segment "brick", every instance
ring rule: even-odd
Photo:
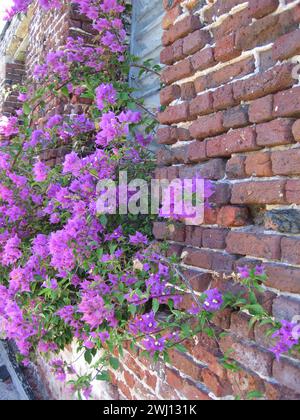
[[[274,44],[272,50],[273,58],[275,61],[287,59],[299,53],[300,51],[300,31],[298,28],[297,30],[284,35],[277,39]]]
[[[225,205],[229,203],[231,198],[231,186],[227,183],[216,183],[214,186],[214,191],[213,195],[209,198],[209,202],[219,206]]]
[[[286,189],[286,198],[288,203],[293,204],[300,204],[300,180],[287,180]]]
[[[226,165],[226,174],[229,179],[233,179],[246,178],[245,165],[246,156],[240,155],[235,155],[229,159]]]
[[[274,117],[296,117],[300,116],[300,87],[295,87],[295,88],[278,93],[274,95],[273,114]]]
[[[208,30],[198,30],[184,38],[183,43],[183,51],[184,55],[191,55],[204,48],[204,46],[210,42],[211,38]]]
[[[271,153],[269,152],[258,152],[260,153],[255,153],[247,156],[245,163],[245,167],[246,173],[249,177],[253,176],[262,177],[268,177],[272,176],[272,172]]]
[[[266,397],[268,400],[281,401],[299,401],[300,399],[300,394],[293,391],[285,386],[281,385],[276,382],[272,381],[273,382],[266,382],[265,385],[265,393]],[[288,0],[288,3],[292,1]]]
[[[163,127],[165,128],[160,128],[157,132],[157,136],[158,142],[159,144],[163,144],[170,145],[175,143],[179,140],[180,141],[186,141],[190,139],[189,131],[183,128],[171,127]]]
[[[184,53],[183,52],[183,41],[181,38],[173,43],[171,47],[172,49],[173,59],[173,63],[183,60],[185,57]]]
[[[265,235],[261,233],[256,233],[235,231],[231,231],[227,237],[227,252],[235,254],[244,255],[249,255],[254,257],[272,259],[277,260],[281,258],[281,250],[280,246],[281,242],[281,237],[276,235]]]
[[[158,114],[158,118],[160,123],[163,124],[174,124],[184,121],[188,120],[189,116],[189,110],[188,103],[184,103],[182,104],[168,107],[165,111]]]
[[[246,225],[249,221],[249,212],[247,208],[246,207],[228,206],[224,206],[226,207],[222,207],[218,213],[217,220],[217,224],[224,227],[241,227]]]
[[[238,372],[234,372],[228,371],[228,379],[232,385],[233,389],[233,395],[238,395],[241,399],[246,400],[248,399],[251,392],[255,392],[255,393],[259,392],[263,395],[265,395],[265,385],[263,380],[259,376],[254,373],[244,369]]]
[[[235,105],[235,101],[233,96],[233,92],[232,85],[229,84],[221,87],[217,89],[213,92],[213,107],[215,111],[217,111],[229,108]]]
[[[256,129],[257,135],[257,144],[261,146],[274,146],[281,145],[290,144],[294,142],[292,131],[292,128],[294,121],[293,119],[282,118],[284,119],[279,119],[266,123],[257,125]]]
[[[255,128],[251,127],[247,127],[230,131],[223,135],[207,140],[207,157],[229,156],[233,153],[235,153],[258,150],[259,148],[256,144],[256,135]]]
[[[188,82],[181,85],[181,96],[182,100],[190,100],[196,97],[196,92],[195,87],[193,82]]]
[[[226,62],[233,59],[237,57],[241,54],[241,50],[237,48],[236,49],[235,34],[234,32],[222,38],[221,38],[216,41],[215,53],[215,57],[216,61]]]
[[[178,16],[179,18],[180,14],[181,16],[182,10],[180,5],[176,5],[178,6],[174,7],[171,9],[164,15],[162,24],[162,28],[165,30],[169,29],[174,23]]]
[[[190,112],[191,117],[196,118],[197,116],[209,114],[213,112],[213,97],[211,92],[208,92],[198,96],[194,99],[191,101],[189,110]]]
[[[212,274],[207,272],[203,272],[189,269],[187,270],[183,270],[184,275],[185,275],[193,289],[194,290],[200,292],[204,292],[208,289],[210,284],[212,280]]]
[[[233,84],[234,98],[239,101],[244,100],[244,101],[256,99],[269,94],[277,92],[284,89],[287,89],[292,86],[295,82],[295,80],[292,75],[293,64],[282,64],[284,65],[279,65],[265,72],[256,75],[244,80],[238,81]]]
[[[223,116],[222,112],[219,112],[208,116],[204,116],[199,118],[195,122],[191,124],[190,128],[190,132],[193,138],[202,139],[211,136],[219,134],[224,132],[223,123]]]
[[[170,358],[172,366],[173,366],[196,381],[202,382],[202,377],[203,365],[198,364],[193,361],[189,356],[181,353],[175,350],[171,350],[169,353]]]
[[[289,266],[282,264],[265,264],[265,268],[267,277],[266,285],[275,289],[285,292],[300,294],[300,269],[295,267]]]
[[[195,89],[197,93],[198,93],[205,91],[208,87],[209,89],[209,79],[207,75],[202,75],[196,79],[194,83],[195,85]]]
[[[284,237],[283,236],[281,245],[282,249],[282,259],[283,261],[291,264],[300,265],[300,241],[298,238],[290,237]]]
[[[295,121],[292,127],[292,132],[294,139],[298,142],[300,142],[300,120],[296,120],[298,121]]]
[[[168,105],[175,100],[181,97],[181,91],[180,86],[176,85],[172,85],[165,88],[160,91],[160,101],[161,105],[166,106]]]
[[[282,359],[279,361],[275,361],[273,367],[273,374],[275,379],[289,388],[297,392],[300,392],[300,363],[286,359]]]
[[[195,15],[190,15],[175,24],[172,29],[172,42],[179,38],[182,38],[191,33],[195,31],[201,27],[201,23],[199,17]]]
[[[237,183],[233,185],[232,190],[232,204],[285,204],[285,181],[273,181],[269,180],[271,181],[247,182]]]
[[[250,13],[254,18],[259,19],[273,12],[277,9],[279,5],[279,1],[277,0],[250,0],[249,3],[249,7]]]
[[[239,128],[248,125],[249,121],[248,117],[247,106],[239,106],[232,108],[225,111],[223,115],[223,125],[225,129],[230,129]]]
[[[231,82],[235,79],[240,78],[249,74],[253,73],[255,69],[255,60],[253,56],[247,58],[225,66],[215,71],[211,74],[209,74],[209,78],[208,87],[213,88]]]
[[[230,357],[256,373],[263,376],[272,376],[272,366],[274,358],[272,354],[262,349],[258,346],[250,343],[240,341],[236,338],[230,336],[226,336],[220,340],[220,344],[221,348],[224,353],[232,349],[233,351],[230,355]]]
[[[203,370],[203,381],[207,388],[213,392],[215,396],[220,397],[224,397],[233,393],[232,388],[230,384],[227,380],[222,380],[216,375],[207,368]]]
[[[189,245],[200,248],[202,245],[202,240],[203,228],[198,226],[187,226],[186,229],[186,244]]]
[[[216,40],[217,40],[237,30],[241,27],[247,26],[251,23],[252,19],[248,9],[247,8],[230,15],[228,15],[228,17],[224,19],[220,25],[213,28],[212,29],[213,34]],[[243,49],[242,47],[241,50]]]
[[[214,51],[211,47],[206,47],[208,48],[203,49],[195,54],[191,57],[191,61],[194,71],[201,71],[206,69],[214,65],[215,64]]]
[[[179,62],[178,63],[168,67],[162,71],[162,81],[167,85],[175,82],[181,79],[183,79],[191,75],[193,70],[192,71],[192,67],[190,59],[186,59]]]
[[[280,36],[288,32],[292,29],[296,29],[297,26],[295,21],[297,17],[297,6],[293,9],[291,9],[276,15],[269,15],[261,19],[255,21],[250,25],[241,27],[237,30],[236,39],[236,47],[244,50],[248,50],[258,46],[265,45],[275,40]]]
[[[263,98],[257,99],[250,103],[249,108],[249,118],[250,122],[255,123],[259,123],[267,121],[271,119],[272,119],[273,109],[273,97],[274,96],[270,95]]]
[[[160,63],[164,64],[169,65],[173,64],[175,60],[174,61],[173,46],[169,46],[164,48],[163,48],[160,54]]]
[[[225,249],[226,245],[226,237],[228,233],[228,229],[222,229],[215,228],[211,229],[203,229],[202,240],[202,245],[204,248],[217,249]]]
[[[207,160],[206,149],[206,144],[205,142],[197,141],[198,140],[191,142],[188,147],[188,158],[189,162],[196,163],[201,162]]]
[[[153,233],[156,239],[161,240],[170,240],[178,242],[185,242],[185,228],[184,226],[180,226],[168,225],[167,223],[163,222],[155,222],[153,225]]]
[[[206,162],[191,166],[186,165],[179,168],[179,177],[182,179],[191,179],[197,175],[205,179],[214,180],[218,180],[223,178],[225,174],[225,162],[221,159],[212,159]],[[225,190],[225,195],[228,196],[227,189],[226,185],[222,187],[224,192]],[[216,187],[216,191],[219,191],[219,187]],[[222,194],[218,193],[219,197]]]
[[[273,173],[276,175],[300,175],[300,148],[298,149],[290,149],[292,150],[273,152],[272,155],[272,163]]]
[[[199,250],[188,248],[186,248],[183,253],[184,257],[183,260],[185,264],[204,269],[211,270],[219,272],[224,272],[231,273],[234,267],[235,257],[229,254],[220,252],[203,249]]]
[[[251,316],[247,314],[240,312],[233,312],[231,318],[231,323],[230,328],[231,332],[240,337],[243,337],[250,340],[254,340],[254,327],[251,327],[250,324]]]

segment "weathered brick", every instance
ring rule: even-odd
[[[254,340],[254,330],[253,325],[251,328],[250,324],[251,316],[247,314],[240,312],[233,312],[231,318],[231,322],[230,329],[235,335],[246,338],[247,339]]]
[[[233,153],[235,153],[258,150],[259,148],[256,144],[256,135],[255,128],[251,127],[247,127],[230,131],[224,135],[218,136],[207,141],[207,157],[229,156]]]
[[[221,38],[216,41],[215,54],[216,61],[226,62],[232,59],[237,57],[241,54],[241,50],[237,48],[236,49],[235,34],[234,32],[222,38]]]
[[[153,233],[156,239],[161,240],[171,240],[179,242],[185,242],[185,227],[181,225],[181,226],[168,225],[167,223],[163,222],[155,222],[153,225]]]
[[[295,293],[300,294],[300,269],[296,267],[289,266],[284,264],[265,264],[265,268],[267,277],[266,285],[273,288],[284,292]]]
[[[228,84],[217,89],[213,92],[213,107],[215,111],[224,110],[222,109],[227,109],[235,105],[235,101],[233,96],[233,92],[232,85]]]
[[[292,150],[273,152],[272,155],[272,168],[274,175],[300,175],[300,148],[298,149],[290,149]]]
[[[240,155],[236,155],[231,157],[228,161],[226,165],[226,174],[228,178],[233,179],[246,178],[245,165],[246,156]]]
[[[198,96],[194,99],[192,100],[190,104],[190,109],[189,107],[191,117],[196,118],[197,116],[209,114],[213,112],[213,96],[211,92],[208,92]]]
[[[258,346],[250,343],[239,341],[238,339],[231,336],[228,336],[221,339],[221,343],[220,344],[223,352],[226,352],[230,350],[234,350],[230,353],[230,357],[237,361],[254,372],[261,375],[266,376],[271,376],[272,372],[272,367],[274,356],[270,353],[264,350]]]
[[[226,227],[238,227],[245,226],[249,221],[249,212],[247,208],[245,207],[229,206],[225,206],[220,209],[218,213],[217,222],[218,225]]]
[[[244,80],[233,83],[234,98],[239,101],[244,100],[244,101],[256,99],[269,94],[277,92],[281,90],[286,89],[292,86],[296,82],[292,75],[292,70],[294,65],[290,63],[276,66],[268,71],[258,74]]]
[[[230,253],[244,255],[249,255],[255,257],[271,259],[278,260],[281,256],[281,250],[280,246],[282,237],[275,235],[265,235],[261,233],[256,233],[235,231],[231,231],[227,237],[227,251]]]
[[[175,124],[189,119],[189,108],[188,103],[181,103],[183,104],[168,107],[165,111],[158,114],[159,123],[168,125],[169,124]]]
[[[298,120],[294,122],[292,129],[293,136],[296,141],[299,142],[300,142],[300,120]]]
[[[280,60],[284,60],[297,54],[300,52],[300,30],[298,29],[290,33],[284,35],[277,39],[274,44],[272,50],[273,55],[273,59],[276,61]]]
[[[197,141],[198,140],[191,142],[188,147],[188,159],[190,162],[195,163],[201,162],[207,160],[206,149],[206,144],[205,142]]]
[[[279,119],[266,123],[257,125],[256,129],[257,135],[257,144],[261,146],[275,146],[280,145],[289,144],[294,142],[292,131],[292,128],[294,121],[293,119],[282,118],[284,119]]]
[[[190,132],[193,138],[202,139],[211,136],[219,134],[225,131],[223,125],[223,112],[219,112],[208,116],[204,116],[199,118],[195,122],[191,124],[190,128]]]
[[[183,51],[184,55],[189,55],[193,54],[202,49],[205,45],[209,43],[211,39],[209,32],[210,31],[204,30],[198,30],[184,38],[183,43]]]
[[[180,86],[176,85],[171,85],[161,90],[160,95],[160,99],[161,105],[166,106],[168,105],[175,100],[181,97],[181,91]]]
[[[275,361],[273,367],[273,372],[274,378],[281,383],[297,392],[300,392],[300,363],[286,359],[282,359],[279,361]]]
[[[225,249],[226,245],[226,237],[228,233],[228,230],[226,229],[210,228],[212,229],[203,229],[202,238],[202,245],[204,248],[219,249]]]
[[[271,153],[269,152],[258,152],[260,153],[256,153],[246,156],[245,166],[246,173],[249,177],[253,176],[262,177],[268,177],[272,176],[272,172]]]
[[[251,182],[251,181],[239,183],[234,184],[232,188],[232,204],[285,204],[285,181],[269,181]]]
[[[223,115],[223,125],[225,129],[230,129],[239,128],[248,125],[249,121],[248,117],[247,106],[236,106],[238,107],[231,108],[225,111]]]
[[[300,116],[300,87],[295,87],[295,88],[274,94],[273,113],[273,117],[294,117]]]
[[[259,123],[267,121],[271,119],[272,119],[273,111],[273,97],[274,96],[271,95],[255,100],[249,104],[249,118],[250,122],[255,123]]]
[[[215,64],[214,51],[211,47],[210,47],[203,49],[195,54],[191,57],[191,61],[194,71],[201,71],[206,69],[214,65]]]
[[[283,236],[281,245],[282,251],[282,260],[291,264],[300,265],[300,241],[298,238],[290,237],[284,237]]]
[[[251,15],[252,16],[257,19],[259,19],[273,12],[277,9],[279,5],[279,1],[277,0],[250,0],[249,3],[249,7]]]
[[[286,184],[286,198],[288,203],[293,204],[300,204],[300,180],[288,180]]]
[[[190,59],[186,59],[181,61],[174,65],[168,67],[162,71],[162,77],[161,75],[163,82],[167,85],[179,80],[187,77],[191,75],[193,70],[192,71],[192,67]]]

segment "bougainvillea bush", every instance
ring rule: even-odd
[[[65,380],[67,375],[73,375],[70,385],[80,398],[82,394],[87,398],[92,394],[90,384],[94,379],[109,380],[108,368],[117,368],[119,361],[114,355],[117,349],[121,357],[124,346],[130,343],[132,350],[138,345],[148,357],[169,361],[168,350],[174,347],[185,352],[184,341],[202,331],[214,337],[213,318],[215,313],[227,307],[253,314],[253,322],[272,323],[279,343],[273,351],[279,356],[299,343],[294,334],[295,325],[284,322],[278,326],[257,302],[257,293],[263,291],[262,287],[265,277],[262,266],[253,269],[241,268],[237,278],[247,290],[246,295],[221,294],[218,289],[211,289],[201,295],[196,295],[180,269],[180,263],[175,256],[166,258],[167,243],[160,245],[153,243],[151,233],[154,216],[146,215],[98,214],[99,181],[108,179],[117,180],[120,170],[127,170],[131,179],[139,178],[150,179],[155,163],[148,149],[156,122],[152,115],[145,110],[142,103],[137,103],[127,82],[130,66],[140,66],[140,70],[158,72],[158,68],[147,63],[141,64],[127,52],[127,34],[121,16],[126,15],[125,2],[114,0],[77,0],[71,2],[90,18],[97,33],[93,38],[68,39],[66,45],[47,55],[45,62],[37,66],[34,73],[35,84],[19,87],[19,100],[23,105],[14,117],[1,117],[0,186],[1,211],[0,250],[0,314],[1,330],[4,337],[16,341],[20,354],[20,359],[25,365],[36,353],[51,354],[51,365],[58,379]],[[72,366],[55,356],[75,339],[78,346],[78,351],[93,368],[83,376],[79,376]],[[48,111],[54,99],[64,103],[75,102],[83,97],[90,105],[78,113],[74,111],[57,115]],[[47,151],[62,146],[67,150],[63,164],[50,168],[40,157]],[[8,17],[27,10],[32,0],[14,0],[14,5],[8,13]],[[61,1],[39,0],[42,8],[60,7]],[[182,310],[182,300],[187,294],[192,302],[188,310]],[[211,187],[207,184],[206,199],[211,195]],[[227,367],[233,366],[224,359]]]

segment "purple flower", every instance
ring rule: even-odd
[[[223,299],[222,295],[219,291],[218,289],[211,289],[204,293],[205,299],[203,305],[204,310],[208,311],[209,312],[214,312],[219,311],[223,304]]]
[[[152,355],[157,351],[160,352],[164,351],[165,347],[166,338],[162,337],[163,338],[154,338],[150,336],[147,336],[142,342],[142,344],[148,352]]]
[[[249,268],[245,266],[246,267],[237,267],[238,271],[239,274],[242,279],[248,279],[250,276],[250,270]]]
[[[138,232],[137,231],[135,235],[130,235],[129,238],[129,243],[133,245],[146,245],[148,244],[148,240],[146,236],[145,237],[142,233]]]
[[[101,84],[96,90],[96,101],[98,109],[102,111],[105,107],[105,103],[106,104],[114,105],[116,101],[116,90],[114,89],[112,84]]]
[[[49,171],[49,169],[43,162],[39,161],[34,165],[33,169],[34,177],[35,181],[40,182],[44,182],[47,178]]]
[[[255,268],[255,272],[254,272],[256,276],[264,276],[265,274],[265,268],[262,264],[261,266],[256,266]]]

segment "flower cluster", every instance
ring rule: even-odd
[[[226,305],[226,297],[217,289],[210,289],[201,296],[193,295],[194,305],[184,308],[184,296],[190,298],[191,290],[163,251],[151,241],[152,217],[98,214],[99,181],[118,178],[118,171],[125,167],[133,178],[138,174],[147,177],[154,166],[146,148],[154,137],[149,130],[149,119],[132,106],[131,91],[127,83],[129,62],[123,66],[123,62],[131,59],[126,52],[126,34],[121,17],[126,2],[114,0],[73,0],[73,4],[92,21],[97,35],[88,45],[83,38],[68,38],[65,46],[48,54],[44,63],[35,67],[34,77],[41,86],[37,96],[31,87],[20,87],[19,100],[23,105],[14,117],[0,117],[0,135],[4,137],[0,145],[0,333],[16,342],[25,365],[36,351],[58,353],[75,338],[87,361],[91,361],[98,348],[102,350],[101,362],[103,366],[115,366],[113,351],[128,342],[142,346],[152,357],[167,356],[167,352],[205,328],[205,322]],[[42,109],[47,116],[47,104],[53,99],[53,90],[60,97],[76,103],[83,98],[89,100],[89,107],[75,107],[69,112],[48,116],[41,128],[31,110]],[[92,392],[87,375],[82,378],[61,360],[56,358],[50,363],[54,373],[62,382],[72,374],[72,388],[88,398]],[[192,180],[190,192],[190,205],[178,212],[176,193],[171,194],[167,214],[163,205],[160,216],[180,220],[194,216],[193,199],[198,190],[199,176]],[[275,351],[278,355],[295,345],[292,334],[293,326],[283,322],[282,329],[275,335],[281,339]],[[253,282],[258,286],[264,274],[262,266],[251,269],[241,267],[239,273],[247,288]],[[43,151],[54,148],[63,148],[63,163],[51,169],[42,159]],[[31,0],[16,0],[7,16],[26,11],[31,4]],[[209,206],[209,199],[214,193],[214,186],[207,180],[199,186],[205,192],[203,206]],[[62,4],[60,0],[39,0],[40,5],[47,10]],[[199,321],[195,328],[189,327],[192,318]],[[164,309],[164,317],[157,314],[160,309]],[[118,72],[113,68],[119,64],[120,68]]]

